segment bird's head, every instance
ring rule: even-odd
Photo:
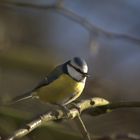
[[[77,81],[82,81],[88,77],[89,76],[88,73],[88,68],[87,64],[85,60],[79,57],[74,57],[74,58],[70,60],[67,62],[67,67],[66,65],[67,69],[67,72],[69,75],[70,76]]]

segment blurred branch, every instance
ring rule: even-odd
[[[94,138],[94,140],[140,140],[140,136],[135,134],[129,133],[127,134],[114,134],[107,136],[103,136]]]
[[[64,1],[62,0],[57,0],[59,1],[55,3],[57,4],[49,5],[40,5],[29,3],[16,2],[16,1],[1,0],[0,3],[0,5],[9,6],[23,7],[27,8],[31,8],[41,10],[51,10],[55,11],[77,23],[81,25],[87,30],[91,33],[91,32],[96,34],[97,36],[101,34],[102,34],[108,37],[113,38],[121,38],[126,39],[140,43],[140,38],[139,38],[135,36],[129,35],[131,34],[121,33],[111,32],[103,29],[100,27],[98,27],[89,22],[86,18],[82,17],[71,10],[64,7]]]
[[[9,51],[4,51],[0,53],[0,65],[7,68],[12,68],[17,70],[18,69],[29,72],[30,74],[34,74],[36,75],[42,73],[46,73],[48,69],[52,68],[55,61],[54,59],[49,59],[55,57],[51,57],[49,56],[51,55],[47,54],[43,57],[43,55],[39,53],[36,52],[36,53],[28,48],[29,49],[21,49],[16,48],[16,49],[13,48]]]
[[[41,115],[36,119],[25,125],[26,126],[16,131],[11,137],[7,138],[7,140],[13,140],[16,138],[20,138],[26,135],[35,129],[46,124],[47,124],[47,122],[59,120],[64,119],[73,119],[79,116],[79,111],[80,113],[84,112],[87,114],[93,115],[94,116],[99,115],[110,112],[111,111],[115,109],[122,108],[124,108],[129,107],[127,108],[134,107],[140,107],[140,102],[123,102],[109,103],[109,101],[105,100],[106,99],[95,97],[97,98],[92,98],[85,100],[79,101],[81,102],[76,103],[76,107],[74,106],[69,107],[69,111],[66,115],[66,112],[62,112],[64,111],[59,109],[54,112],[49,112]],[[116,135],[116,138],[113,134],[113,136],[107,136],[108,139],[115,139],[119,138],[117,136],[124,136],[129,138],[131,136],[131,137],[136,135],[128,135],[129,134],[121,135],[120,134],[118,135]],[[139,135],[133,138],[133,139],[137,140],[138,138],[140,139]],[[97,139],[106,139],[106,137],[101,137]],[[86,136],[88,133],[87,131]]]
[[[32,113],[30,112],[18,110],[14,108],[9,107],[0,105],[0,116],[4,116],[4,117],[8,116],[9,118],[13,118],[15,120],[24,120],[24,121],[29,119],[29,118],[33,117]]]

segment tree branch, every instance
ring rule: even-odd
[[[79,116],[79,112],[84,112],[86,113],[94,116],[102,114],[107,113],[115,109],[122,108],[124,108],[129,107],[127,108],[134,107],[140,107],[140,102],[121,102],[111,103],[105,99],[96,97],[97,98],[92,98],[85,100],[79,101],[81,102],[76,103],[76,106],[69,107],[69,111],[67,115],[65,111],[64,113],[63,110],[59,109],[54,112],[48,112],[39,116],[39,117],[25,125],[25,127],[21,128],[14,133],[13,135],[6,139],[7,140],[13,140],[17,138],[20,138],[26,135],[35,129],[46,124],[46,123],[50,121],[54,121],[62,119],[73,119]],[[87,131],[86,136],[88,133]],[[86,133],[86,128],[85,131]],[[127,136],[126,134],[125,136]]]
[[[98,35],[103,34],[107,36],[107,37],[116,38],[121,38],[126,39],[137,42],[138,43],[140,43],[140,38],[139,38],[135,36],[129,35],[131,34],[121,33],[111,32],[103,29],[100,27],[98,27],[89,22],[86,18],[82,17],[71,10],[64,7],[63,0],[59,1],[55,4],[49,5],[38,5],[30,3],[14,2],[13,0],[12,2],[7,0],[7,1],[5,0],[0,2],[0,5],[7,6],[13,6],[20,7],[31,8],[41,10],[52,10],[57,12],[58,13],[59,13],[67,18],[68,18],[84,27],[84,28],[90,32],[95,33],[98,37]]]
[[[17,138],[20,138],[26,135],[35,129],[46,124],[48,122],[57,120],[62,119],[73,119],[78,116],[79,116],[79,112],[81,112],[85,111],[85,110],[90,108],[94,108],[98,106],[107,105],[109,102],[106,100],[102,98],[92,98],[90,99],[84,100],[79,102],[79,103],[76,104],[77,107],[71,107],[69,110],[68,114],[65,114],[67,113],[62,111],[64,110],[59,109],[54,112],[48,112],[39,116],[38,118],[32,121],[25,125],[25,127],[18,129],[20,130],[15,131],[15,133],[13,135],[6,139],[7,140],[13,140]]]
[[[139,108],[140,106],[140,101],[125,102],[121,101],[123,102],[113,102],[105,105],[99,106],[94,107],[96,108],[87,109],[86,112],[87,113],[94,116],[102,114],[109,112],[111,112],[113,110],[123,108]]]

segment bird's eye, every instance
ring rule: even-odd
[[[79,69],[75,67],[70,63],[69,64],[70,66],[74,68],[77,72],[81,73],[83,76],[84,78],[86,75],[86,78],[88,74],[86,73],[85,73]]]

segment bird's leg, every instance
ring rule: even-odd
[[[70,105],[78,110],[79,114],[81,114],[81,110],[79,106],[75,103],[77,102],[72,102]]]
[[[70,117],[70,112],[66,105],[61,104],[57,104],[58,107],[59,105],[60,109],[63,109],[61,110],[65,113],[64,114],[67,118]]]

